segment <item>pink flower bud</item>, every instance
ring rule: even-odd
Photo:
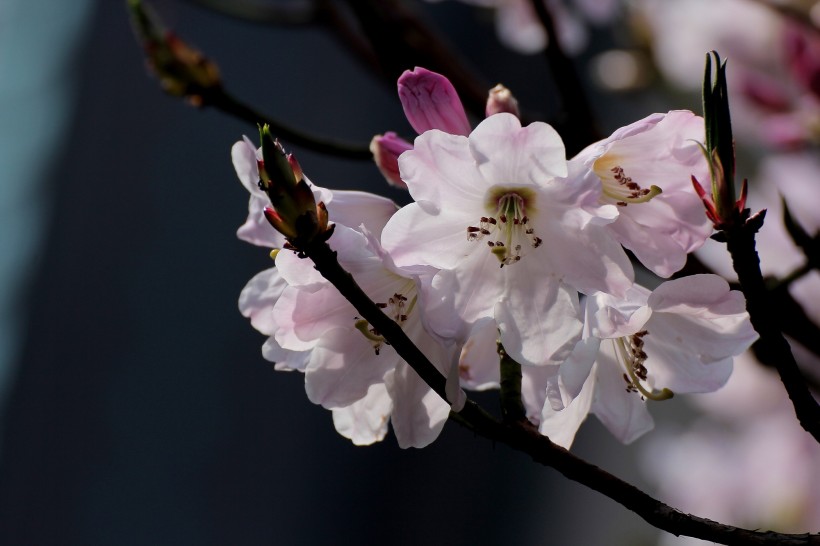
[[[377,135],[371,140],[370,147],[375,162],[380,171],[390,184],[400,188],[406,189],[406,185],[400,178],[398,163],[398,157],[404,152],[413,148],[412,144],[399,137],[393,132],[388,132],[383,135]]]
[[[520,113],[517,99],[512,94],[510,90],[500,83],[490,90],[485,111],[487,117],[497,113],[504,112],[510,113],[520,118]]]
[[[406,116],[412,127],[420,134],[431,129],[438,129],[451,134],[462,135],[469,135],[471,128],[464,109],[455,89],[449,80],[443,76],[420,67],[416,67],[413,71],[405,71],[398,80],[398,92]]]
[[[787,62],[796,80],[808,91],[816,97],[820,97],[820,41],[815,36],[807,34],[803,29],[794,25],[790,25],[784,34]]]

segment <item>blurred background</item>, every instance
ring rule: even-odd
[[[502,446],[495,446],[449,422],[439,440],[425,450],[400,450],[391,436],[373,447],[355,447],[335,432],[329,413],[306,400],[300,373],[275,373],[259,352],[264,340],[237,311],[237,296],[249,278],[271,264],[266,250],[240,242],[234,234],[247,215],[247,196],[231,166],[229,147],[244,134],[254,138],[255,127],[211,109],[198,110],[162,93],[133,35],[124,0],[4,0],[0,5],[0,445],[0,545],[507,544],[656,544],[659,534],[629,511]],[[413,137],[394,90],[321,25],[256,24],[220,13],[200,2],[157,0],[152,4],[170,28],[219,64],[227,90],[272,117],[311,132],[367,145],[372,135],[390,130]],[[730,62],[749,63],[751,27],[733,34],[703,15],[704,2],[684,2],[692,15],[662,13],[663,2],[553,2],[560,41],[576,61],[602,134],[655,112],[686,108],[698,111],[703,55],[710,48],[729,47]],[[486,90],[501,81],[512,90],[531,119],[552,120],[561,107],[537,37],[523,44],[510,43],[508,28],[521,4],[510,0],[496,11],[457,2],[406,2],[443,37]],[[801,91],[799,77],[785,92],[761,78],[746,109],[780,100],[778,128],[747,136],[748,177],[757,171],[763,153],[786,150],[788,158],[816,163],[817,123],[817,78]],[[623,447],[593,418],[582,428],[572,451],[641,487],[658,492],[661,476],[675,473],[651,462],[670,458],[648,437]],[[376,191],[405,204],[407,196],[387,185],[371,162],[331,158],[293,146],[306,173],[320,186]],[[678,398],[651,409],[666,439],[691,426],[695,410]],[[737,14],[735,3],[757,6],[753,16],[776,27],[791,18],[749,0],[725,0],[710,5]],[[676,44],[662,42],[664,20],[681,27],[691,19],[702,25]],[[652,60],[660,50],[678,74],[659,73]],[[810,5],[800,4],[800,18],[817,32]],[[812,498],[798,498],[796,510],[817,515]],[[808,520],[795,518],[796,530],[810,530]],[[758,35],[779,32],[755,23]],[[807,460],[817,462],[817,451],[807,447]],[[496,404],[494,395],[483,395],[482,403]],[[525,26],[511,36],[531,36]],[[760,117],[746,125],[760,128]]]

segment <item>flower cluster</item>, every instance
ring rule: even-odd
[[[718,276],[700,275],[664,282],[653,291],[636,284],[627,248],[645,267],[663,278],[673,275],[712,232],[690,178],[707,177],[709,167],[701,151],[704,120],[687,111],[653,115],[621,129],[568,160],[559,134],[544,122],[521,126],[514,97],[504,87],[492,90],[485,118],[473,130],[452,84],[442,76],[417,67],[399,78],[399,95],[411,125],[419,134],[412,144],[391,133],[375,137],[371,145],[378,166],[392,184],[406,187],[414,202],[400,209],[384,198],[361,192],[333,191],[308,184],[316,201],[334,225],[328,243],[369,298],[399,325],[455,388],[451,406],[431,390],[383,337],[299,253],[274,250],[275,267],[256,275],[241,294],[240,309],[259,331],[269,336],[262,353],[280,369],[303,371],[309,400],[332,410],[336,429],[359,445],[383,439],[390,421],[401,447],[421,447],[435,440],[451,410],[460,411],[465,390],[499,387],[498,345],[522,367],[522,396],[527,418],[558,444],[568,447],[585,417],[592,411],[621,441],[630,442],[653,426],[645,404],[670,398],[673,393],[708,392],[723,386],[732,370],[732,360],[757,338],[746,316],[743,297]],[[265,223],[266,194],[258,182],[265,171],[263,154],[247,140],[236,143],[232,155],[239,178],[251,194],[248,222],[239,229],[241,239],[274,249],[290,248],[294,237],[277,233]]]

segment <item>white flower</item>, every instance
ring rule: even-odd
[[[645,266],[660,276],[667,277],[684,266],[687,254],[700,247],[713,230],[705,215],[702,202],[693,190],[691,176],[704,180],[709,180],[708,165],[698,143],[705,140],[703,119],[688,111],[673,111],[666,114],[654,114],[618,130],[609,137],[586,148],[570,162],[570,169],[575,175],[598,179],[601,185],[601,202],[615,204],[620,208],[620,216],[608,228],[622,245],[632,251]]]
[[[696,275],[665,282],[652,292],[637,285],[629,291],[627,299],[619,300],[609,295],[599,294],[587,299],[584,337],[561,368],[559,384],[550,387],[542,416],[541,432],[553,436],[560,422],[563,445],[568,446],[588,411],[593,412],[620,441],[628,444],[652,428],[653,423],[645,404],[646,400],[664,400],[676,393],[694,393],[711,392],[723,386],[731,374],[733,357],[745,351],[758,337],[748,319],[742,293],[729,290],[728,282],[715,275]]]
[[[428,301],[437,311],[428,313],[433,329],[440,335],[451,338],[463,336],[467,325],[483,317],[494,317],[500,329],[502,342],[510,355],[523,364],[541,365],[562,360],[578,339],[581,328],[576,290],[588,293],[604,291],[622,295],[632,282],[632,267],[619,244],[601,227],[617,218],[617,207],[597,203],[598,187],[583,180],[557,180],[567,174],[563,142],[550,126],[537,122],[523,129],[515,116],[501,112],[484,120],[467,138],[431,129],[417,138],[413,149],[402,154],[399,163],[402,177],[416,202],[401,209],[385,226],[381,242],[401,267],[430,266],[441,270],[430,282]]]
[[[307,396],[310,400],[334,411],[334,421],[341,432],[356,442],[375,441],[383,435],[379,419],[390,417],[400,447],[424,447],[436,438],[449,415],[450,407],[409,366],[371,325],[359,317],[352,305],[328,282],[316,276],[311,264],[284,250],[277,255],[277,268],[288,285],[277,299],[272,311],[274,319],[273,337],[276,344],[284,350],[309,353],[304,371]],[[418,281],[395,267],[373,238],[338,224],[329,242],[339,256],[339,261],[374,302],[396,321],[445,376],[457,365],[453,347],[445,347],[424,330],[420,314]],[[463,404],[463,394],[459,392],[456,403]],[[389,395],[390,405],[384,397],[384,391]]]

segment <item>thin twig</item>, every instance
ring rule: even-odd
[[[204,90],[201,95],[203,99],[203,106],[210,106],[228,114],[248,122],[255,126],[267,124],[278,138],[291,144],[310,150],[341,158],[361,160],[372,160],[372,154],[367,146],[354,144],[322,138],[302,132],[262,114],[232,96],[221,88]]]
[[[528,422],[499,423],[490,417],[473,403],[468,403],[459,415],[471,424],[470,430],[495,442],[504,443],[517,450],[526,453],[536,462],[554,468],[566,477],[601,493],[634,512],[652,525],[677,536],[684,535],[729,545],[776,545],[783,546],[820,544],[820,534],[789,534],[751,530],[726,525],[703,518],[683,513],[653,498],[636,487],[581,459],[553,443]]]
[[[288,2],[264,2],[249,0],[186,0],[190,3],[195,5],[238,20],[259,24],[288,26],[309,24],[316,21],[318,9],[314,0],[292,0]]]

